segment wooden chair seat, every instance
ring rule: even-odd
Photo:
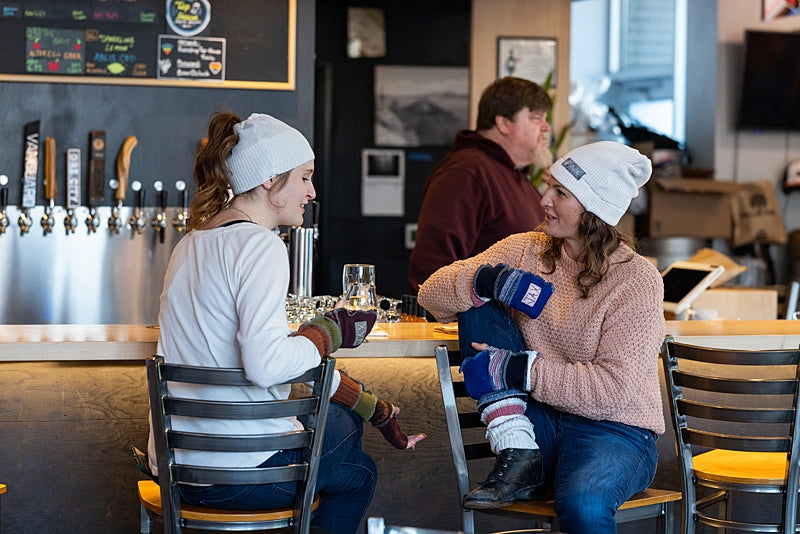
[[[259,511],[235,510],[219,509],[195,506],[187,504],[181,504],[181,518],[191,520],[209,522],[228,522],[232,523],[243,522],[274,522],[293,518],[293,507]],[[151,480],[139,480],[138,485],[138,492],[141,505],[156,514],[162,515],[161,495],[159,485]],[[312,504],[313,511],[319,506],[320,495],[316,495]]]
[[[644,492],[636,494],[620,506],[619,511],[632,509],[655,505],[660,505],[681,500],[682,495],[679,491],[648,488]],[[503,508],[503,510],[511,511],[551,518],[556,517],[554,506],[554,500],[551,498],[527,501],[516,501],[513,505]]]
[[[768,453],[733,451],[718,449],[694,456],[694,475],[705,480],[735,484],[757,484],[783,486],[788,465],[786,453]]]

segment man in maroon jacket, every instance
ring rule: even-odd
[[[478,105],[477,130],[463,130],[458,132],[447,155],[433,170],[425,185],[415,247],[410,258],[409,279],[413,292],[436,270],[457,260],[471,257],[511,234],[533,230],[545,217],[540,205],[541,195],[528,179],[529,166],[533,163],[546,169],[553,162],[549,147],[550,126],[546,117],[553,103],[547,92],[535,83],[519,78],[507,77],[496,80],[483,91]]]

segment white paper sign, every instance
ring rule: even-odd
[[[404,216],[405,156],[405,151],[393,149],[362,149],[362,216]]]

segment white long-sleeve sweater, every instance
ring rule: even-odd
[[[658,374],[658,353],[665,334],[663,310],[663,284],[660,274],[652,264],[623,244],[610,256],[610,265],[601,282],[590,289],[588,298],[582,299],[575,280],[581,265],[562,254],[553,273],[547,275],[539,255],[547,238],[543,233],[530,232],[510,236],[475,257],[453,263],[438,270],[419,289],[419,303],[441,322],[453,321],[457,314],[473,306],[471,295],[474,274],[480,265],[502,263],[537,274],[554,284],[554,292],[537,320],[515,311],[514,317],[521,330],[527,347],[540,352],[543,358],[534,365],[531,373],[532,397],[563,411],[593,419],[613,421],[648,429],[660,434],[665,430]]]
[[[271,230],[254,224],[241,223],[209,230],[193,230],[178,243],[171,256],[160,300],[158,353],[169,362],[190,365],[245,368],[248,379],[258,386],[241,388],[170,384],[170,393],[191,398],[239,400],[287,399],[291,387],[276,385],[319,364],[320,356],[314,344],[303,336],[288,337],[290,331],[284,305],[289,281],[289,265],[285,245]],[[230,434],[259,434],[285,431],[301,427],[296,418],[286,418],[280,421],[227,421],[199,422],[190,418],[172,418],[175,429],[205,431],[212,429]],[[206,466],[255,466],[266,460],[274,451],[247,453],[204,453],[176,451],[177,462]],[[148,446],[151,469],[156,470],[152,425]]]

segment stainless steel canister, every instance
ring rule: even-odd
[[[289,230],[289,250],[291,265],[290,293],[300,296],[313,296],[313,276],[315,233],[315,228],[297,227],[291,227]]]

